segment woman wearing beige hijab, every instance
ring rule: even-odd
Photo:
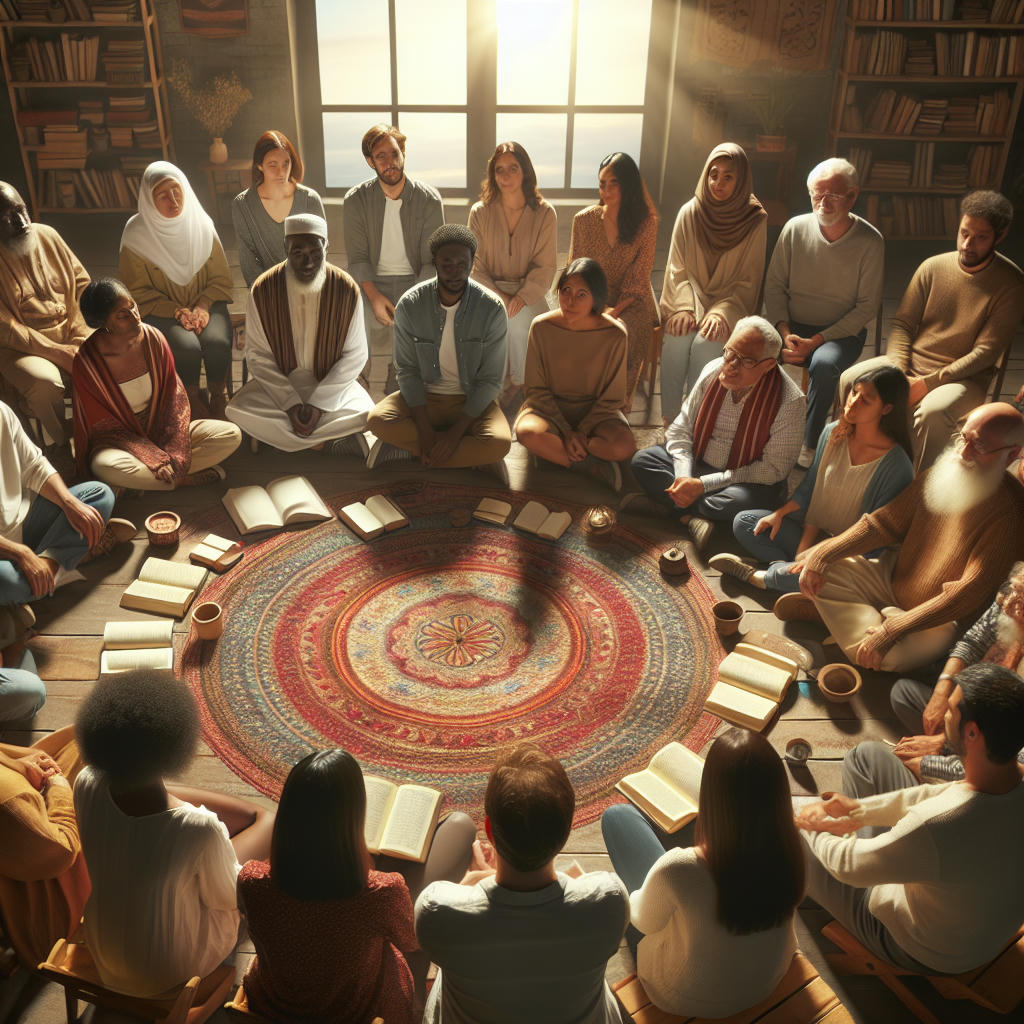
[[[694,197],[681,208],[675,223],[660,303],[664,334],[662,357],[662,414],[667,423],[673,421],[680,411],[683,396],[694,385],[705,365],[719,356],[737,320],[758,311],[766,253],[766,212],[752,191],[752,175],[745,151],[736,143],[722,143],[711,152],[701,174]]]

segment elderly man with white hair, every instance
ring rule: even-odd
[[[846,531],[805,551],[799,560],[801,589],[848,658],[863,667],[898,672],[926,665],[947,651],[957,631],[956,623],[969,621],[991,597],[1024,551],[1024,487],[1005,471],[1024,446],[1024,416],[1009,403],[991,403],[978,408],[968,416],[960,433],[935,464],[892,501],[860,519]],[[888,549],[879,558],[865,555],[880,548]],[[803,617],[795,607],[789,617]]]
[[[289,216],[285,221],[285,261],[261,275],[254,284],[247,301],[247,361],[253,379],[234,397],[227,409],[227,417],[252,437],[285,451],[324,447],[329,454],[365,457],[368,447],[362,433],[374,402],[357,380],[368,354],[359,287],[348,273],[326,262],[327,224],[320,216],[306,214]]]
[[[739,511],[759,507],[775,507],[784,501],[786,479],[796,460],[804,421],[805,397],[778,364],[783,339],[763,317],[741,317],[724,347],[722,357],[708,363],[672,424],[668,427],[665,444],[646,448],[632,457],[632,472],[650,498],[671,513],[683,513],[691,535],[700,552],[707,548],[713,521],[731,522]]]
[[[856,169],[847,160],[832,158],[819,163],[806,179],[813,212],[791,218],[783,228],[772,255],[765,282],[765,316],[781,333],[784,343],[783,362],[807,368],[809,380],[804,441],[797,463],[804,469],[811,465],[819,436],[827,420],[841,373],[856,362],[863,348],[867,327],[877,314],[882,298],[884,247],[882,236],[871,224],[851,212],[860,191]]]

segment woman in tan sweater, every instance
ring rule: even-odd
[[[617,491],[622,485],[618,462],[631,457],[637,447],[623,412],[627,374],[627,336],[622,324],[603,312],[607,299],[607,283],[600,265],[593,259],[583,258],[572,261],[562,272],[556,285],[560,309],[536,318],[531,326],[525,372],[525,401],[515,424],[517,438],[532,454],[565,467],[579,466],[596,474]]]

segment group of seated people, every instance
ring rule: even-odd
[[[186,769],[200,737],[198,709],[187,685],[139,670],[102,678],[82,704],[75,724],[27,748],[0,744],[0,920],[21,962],[33,968],[59,938],[81,930],[104,985],[139,998],[160,995],[229,959],[247,934],[257,951],[243,980],[249,1009],[278,1022],[447,1022],[619,1024],[622,1018],[604,975],[624,936],[650,999],[665,1012],[716,1018],[740,1012],[766,999],[785,975],[795,950],[794,911],[806,894],[824,907],[875,955],[904,970],[931,975],[970,971],[996,957],[1024,921],[1024,883],[1015,858],[1024,834],[1024,679],[1004,666],[1006,644],[958,670],[949,681],[939,736],[949,751],[908,756],[871,741],[854,747],[844,762],[842,792],[793,808],[785,766],[764,736],[733,727],[716,737],[706,756],[696,820],[673,837],[657,831],[632,804],[612,804],[600,822],[614,873],[554,867],[573,825],[576,794],[562,764],[533,742],[500,753],[487,781],[482,826],[458,811],[438,823],[424,863],[369,855],[364,834],[367,798],[360,764],[344,749],[315,750],[291,768],[275,812],[247,801],[170,782]],[[1023,565],[1000,608],[1019,625],[1013,650],[1020,655]],[[429,964],[439,970],[426,995]]]

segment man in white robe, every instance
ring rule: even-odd
[[[328,454],[365,456],[367,448],[363,433],[373,401],[357,379],[367,360],[368,352],[358,286],[346,272],[327,263],[327,224],[316,215],[294,215],[285,220],[286,261],[263,274],[254,284],[247,301],[246,351],[251,380],[229,403],[226,416],[252,437],[287,452],[322,447]]]

